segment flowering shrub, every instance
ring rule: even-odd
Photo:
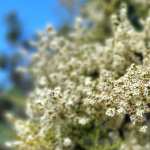
[[[137,30],[141,30],[142,29],[142,25],[141,24],[138,20],[138,17],[143,18],[145,18],[147,15],[148,11],[150,7],[150,1],[148,0],[106,0],[92,0],[94,1],[88,0],[88,5],[85,5],[82,10],[82,15],[83,17],[91,20],[95,22],[93,26],[95,27],[91,28],[91,32],[88,32],[88,39],[86,35],[86,40],[93,41],[105,41],[105,38],[108,38],[111,34],[112,36],[112,31],[110,23],[111,22],[110,19],[112,14],[114,13],[118,13],[119,8],[123,1],[127,6],[127,16],[130,22]],[[66,1],[68,0],[64,0]]]
[[[150,29],[150,17],[142,21],[144,28],[141,32],[135,30],[127,18],[126,8],[123,6],[118,15],[112,15],[111,19],[111,23],[113,31],[113,36],[106,40],[104,44],[94,41],[84,40],[90,31],[90,27],[80,18],[77,19],[74,29],[65,37],[60,36],[49,26],[39,35],[39,39],[36,44],[38,51],[33,57],[33,62],[31,66],[31,71],[35,78],[35,89],[30,93],[27,104],[27,113],[29,117],[27,120],[16,119],[9,116],[14,122],[17,133],[17,141],[5,144],[20,150],[104,150],[150,150],[150,145],[149,140],[150,136],[149,127],[150,99]]]

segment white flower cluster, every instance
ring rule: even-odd
[[[112,18],[112,23],[114,31],[112,38],[107,40],[104,45],[96,42],[82,43],[79,39],[80,36],[84,36],[84,29],[76,29],[70,34],[66,37],[57,36],[59,35],[48,26],[45,32],[40,33],[39,40],[36,44],[39,50],[33,58],[33,63],[30,70],[35,74],[35,89],[31,93],[27,105],[27,113],[30,118],[26,121],[19,120],[15,121],[17,131],[18,139],[16,146],[17,149],[22,150],[26,149],[33,150],[77,150],[76,145],[77,141],[76,134],[83,128],[95,120],[104,120],[111,119],[115,121],[115,123],[109,125],[113,128],[117,128],[124,115],[128,114],[132,124],[131,128],[137,127],[146,122],[145,114],[150,112],[150,59],[149,47],[150,43],[150,19],[148,18],[142,23],[145,27],[142,32],[136,32],[126,17],[126,9],[122,7],[119,16],[114,15]],[[143,133],[149,127],[144,125],[139,129]]]

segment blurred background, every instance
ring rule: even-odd
[[[36,39],[36,33],[39,31],[44,29],[47,24],[51,24],[57,31],[62,33],[67,31],[72,25],[74,21],[75,16],[79,14],[80,7],[85,3],[85,0],[32,0],[1,0],[0,11],[0,150],[4,149],[2,145],[6,141],[13,139],[14,133],[11,127],[5,117],[5,111],[10,112],[20,117],[26,117],[24,112],[26,97],[28,92],[32,90],[32,79],[30,74],[23,72],[18,71],[17,67],[18,68],[23,66],[28,67],[30,63],[30,58],[32,53],[36,52],[36,49],[32,47],[29,43],[30,40]]]

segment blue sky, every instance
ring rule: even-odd
[[[25,33],[25,38],[27,39],[31,39],[34,33],[38,30],[43,29],[46,25],[48,23],[52,24],[57,30],[62,24],[72,22],[77,11],[73,14],[69,13],[68,12],[59,2],[59,0],[0,0],[1,4],[0,5],[0,54],[4,54],[10,56],[12,52],[13,53],[15,52],[16,48],[8,44],[5,38],[5,34],[7,30],[5,22],[5,16],[11,12],[14,11],[16,12],[23,27],[23,33]],[[11,80],[9,76],[9,70],[0,69],[0,87],[6,88],[11,87]]]
[[[6,15],[12,11],[16,11],[18,15],[20,20],[22,21],[24,32],[26,33],[26,37],[29,38],[39,29],[43,29],[47,23],[50,23],[55,26],[53,27],[59,28],[64,22],[68,23],[73,20],[73,18],[72,14],[68,13],[66,9],[59,3],[59,0],[1,0],[0,11],[0,51],[5,48],[5,52],[8,48],[9,49],[8,45],[5,40],[5,34],[6,30],[4,18]]]

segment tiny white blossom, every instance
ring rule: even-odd
[[[144,110],[138,109],[137,110],[136,115],[142,117],[143,116]]]
[[[145,133],[146,133],[148,127],[146,125],[142,126],[139,130],[140,132]]]
[[[79,118],[78,122],[79,124],[84,126],[85,125],[89,122],[89,119],[85,117],[81,117],[83,118]]]
[[[110,117],[114,117],[116,112],[115,108],[108,108],[106,112],[106,115]]]
[[[24,143],[21,141],[12,141],[10,142],[6,142],[5,145],[7,147],[13,147]]]
[[[124,115],[126,111],[125,110],[123,107],[119,107],[121,108],[117,109],[118,114],[124,113]]]
[[[64,145],[66,147],[68,147],[72,145],[72,140],[69,138],[68,137],[64,138],[63,146]]]

